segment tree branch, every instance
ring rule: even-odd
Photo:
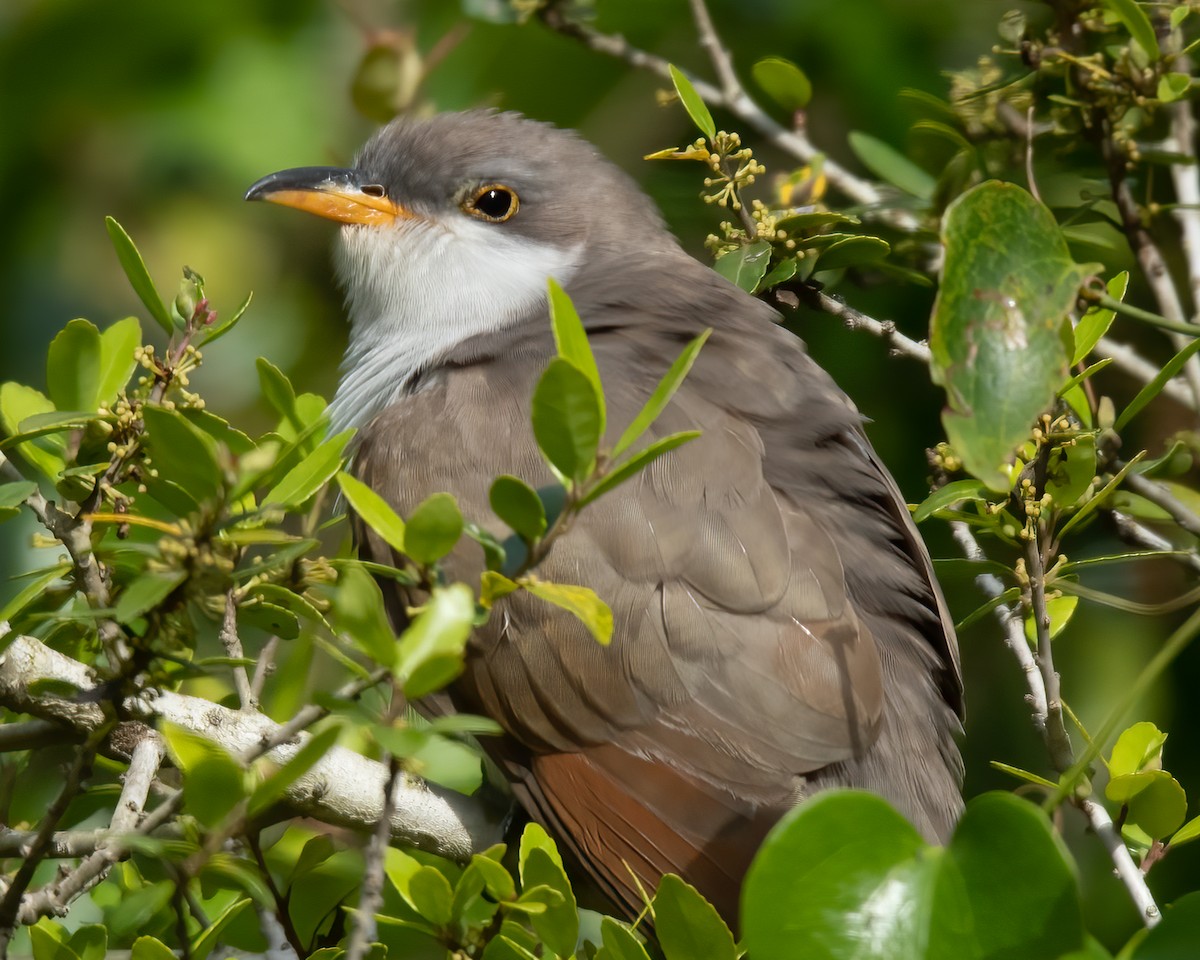
[[[163,718],[214,741],[246,762],[264,755],[275,764],[285,764],[309,738],[297,731],[302,716],[310,723],[323,714],[322,708],[308,708],[283,727],[261,715],[229,710],[207,700],[166,691],[148,691],[139,696],[126,698],[120,706],[131,716],[148,720]],[[455,860],[462,860],[498,840],[499,827],[469,798],[430,786],[413,777],[402,776],[393,794],[396,811],[390,822],[392,840]],[[383,788],[388,779],[387,767],[336,745],[310,770],[289,787],[284,797],[301,812],[327,822],[362,830],[373,828],[383,814]],[[88,667],[52,650],[30,636],[17,637],[0,658],[0,704],[19,712],[59,720],[88,733],[103,723],[103,713],[97,704],[30,693],[30,684],[39,679],[61,680],[85,692],[94,688],[96,681]]]
[[[751,127],[775,147],[803,163],[810,163],[822,157],[822,169],[830,185],[853,201],[868,207],[879,207],[886,198],[874,184],[854,175],[824,154],[799,130],[789,130],[776,122],[749,97],[733,75],[731,65],[728,76],[723,79],[725,91],[687,72],[683,71],[701,97],[710,105],[728,110]],[[538,19],[552,31],[579,41],[594,51],[613,57],[670,81],[669,61],[631,45],[622,35],[604,33],[568,17],[556,2],[538,11]],[[918,220],[906,211],[876,211],[876,216],[910,233],[919,226]],[[709,37],[716,37],[709,20]]]
[[[1110,817],[1102,805],[1088,798],[1072,797],[1072,802],[1084,815],[1108,852],[1118,876],[1138,909],[1144,926],[1152,927],[1162,918],[1145,878],[1117,833]],[[994,611],[1003,629],[1006,644],[1013,653],[1020,666],[1028,688],[1026,699],[1030,704],[1035,725],[1042,734],[1053,757],[1049,733],[1050,703],[1045,684],[1045,674],[1034,659],[1024,633],[1021,617],[1011,606],[1001,604]],[[966,522],[950,523],[952,534],[969,560],[984,561],[986,557]],[[976,584],[992,599],[1004,593],[1004,584],[991,573],[976,576]],[[1070,750],[1069,738],[1066,747]]]

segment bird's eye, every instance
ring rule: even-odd
[[[366,184],[361,187],[361,192],[366,195],[377,198],[383,198],[387,192],[381,184]]]
[[[519,207],[518,195],[510,188],[497,184],[489,184],[474,191],[467,199],[463,205],[466,212],[481,219],[491,222],[503,222],[515,215]]]

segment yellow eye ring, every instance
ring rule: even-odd
[[[518,195],[513,189],[502,184],[493,183],[481,186],[471,193],[462,204],[464,211],[475,217],[489,222],[498,223],[509,220],[518,212],[519,206]]]

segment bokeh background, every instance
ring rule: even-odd
[[[520,27],[465,18],[456,0],[215,0],[174,4],[153,0],[5,0],[0,5],[0,377],[44,387],[44,354],[51,338],[70,317],[84,316],[102,326],[141,309],[118,267],[103,226],[104,215],[116,216],[138,243],[162,292],[173,293],[185,263],[203,274],[216,309],[231,311],[252,288],[256,299],[237,333],[212,346],[194,384],[215,411],[254,433],[268,428],[272,418],[259,403],[254,361],[261,354],[287,371],[299,388],[331,396],[346,332],[328,263],[333,229],[327,222],[240,200],[246,187],[263,174],[288,166],[346,163],[375,125],[357,106],[351,88],[367,50],[385,50],[377,69],[423,77],[412,107],[445,110],[490,104],[578,129],[645,185],[685,244],[696,253],[720,216],[698,200],[700,167],[641,161],[642,155],[695,138],[683,111],[656,103],[662,82],[532,24]],[[948,71],[969,66],[997,40],[996,23],[1011,3],[955,0],[711,0],[712,13],[744,74],[761,55],[780,54],[803,66],[817,89],[808,117],[812,138],[839,161],[856,168],[845,134],[860,129],[903,149],[911,121],[896,93],[906,86],[945,96]],[[928,492],[924,450],[941,439],[939,395],[913,361],[889,357],[883,344],[821,315],[802,312],[790,321],[871,420],[871,437],[912,502]],[[967,793],[1014,784],[987,765],[992,758],[1046,773],[1044,750],[1029,724],[1020,677],[990,620],[961,636],[967,683]],[[1099,609],[1081,613],[1058,644],[1067,698],[1086,721],[1097,722],[1173,624]],[[598,0],[596,25],[703,75],[711,75],[682,0]],[[1191,649],[1131,719],[1151,719],[1171,733],[1166,764],[1199,797],[1200,651]],[[1109,944],[1120,943],[1137,921],[1098,844],[1075,837],[1092,929]],[[933,294],[927,289],[887,286],[838,291],[856,306],[923,338]],[[1125,566],[1094,585],[1151,602],[1180,591],[1181,575],[1167,566],[1145,573]],[[39,562],[29,524],[13,521],[0,528],[0,602],[18,589],[9,577]],[[1182,849],[1153,870],[1153,887],[1168,902],[1200,871],[1200,843]],[[951,607],[962,618],[981,601],[971,584],[948,580]],[[932,521],[925,531],[936,557],[956,555],[944,529]],[[772,173],[787,171],[788,162],[743,132]],[[1098,526],[1094,553],[1115,546]],[[467,0],[475,10],[487,10],[491,0]],[[718,124],[736,130],[736,121],[718,114]]]

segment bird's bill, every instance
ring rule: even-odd
[[[353,170],[329,167],[307,167],[284,170],[264,177],[251,186],[245,196],[245,200],[261,200],[294,208],[342,223],[381,226],[416,216],[413,212],[385,196],[365,192],[358,173]]]

